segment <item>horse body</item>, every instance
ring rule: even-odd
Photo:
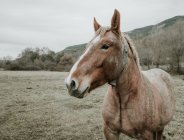
[[[173,85],[169,74],[159,69],[154,69],[146,71],[141,71],[139,64],[138,56],[134,47],[130,39],[120,31],[120,14],[116,9],[111,22],[111,27],[103,27],[94,19],[95,36],[87,45],[85,52],[75,64],[72,68],[65,82],[70,95],[80,98],[87,96],[90,91],[106,83],[109,83],[108,92],[104,99],[102,113],[104,121],[104,133],[107,140],[119,140],[119,134],[122,133],[140,140],[161,140],[163,131],[166,124],[170,122],[173,116],[175,109],[175,102]]]
[[[108,89],[108,93],[106,95],[104,100],[102,113],[104,121],[104,129],[107,136],[107,139],[111,140],[118,139],[118,136],[121,132],[128,135],[128,136],[140,139],[147,139],[151,140],[150,136],[155,135],[155,134],[163,131],[166,124],[171,121],[174,113],[175,107],[175,103],[173,87],[172,80],[169,75],[169,74],[159,69],[151,69],[153,70],[144,71],[140,72],[140,78],[141,80],[137,82],[133,81],[132,86],[134,83],[140,86],[136,86],[134,90],[131,86],[127,88],[126,83],[124,85],[120,84],[122,88],[118,89],[110,85]],[[131,81],[132,76],[130,74],[127,78],[130,80],[124,78],[122,79],[126,81]],[[161,135],[160,138],[161,140]]]

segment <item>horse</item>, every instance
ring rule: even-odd
[[[121,132],[128,136],[140,140],[162,140],[164,128],[172,119],[175,111],[175,99],[173,83],[170,75],[166,72],[160,69],[153,69],[145,71],[142,71],[139,63],[139,58],[136,50],[130,38],[126,34],[121,32],[120,27],[120,15],[119,11],[115,9],[111,22],[111,26],[104,27],[99,24],[94,17],[94,25],[95,35],[90,42],[86,45],[86,49],[75,64],[74,64],[65,80],[66,85],[68,89],[68,93],[72,96],[79,98],[85,97],[93,90],[107,83],[109,84],[107,93],[104,98],[102,110],[103,123],[104,133],[106,140],[118,140]]]

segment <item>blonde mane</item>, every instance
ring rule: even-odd
[[[141,69],[140,62],[139,61],[139,57],[136,49],[133,43],[133,42],[127,34],[123,33],[122,32],[123,35],[121,36],[125,36],[124,37],[128,43],[131,51],[133,55],[133,59],[134,59],[140,71]]]

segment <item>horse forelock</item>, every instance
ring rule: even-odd
[[[105,34],[106,33],[109,31],[110,31],[111,28],[107,26],[108,27],[100,27],[95,33],[95,35],[92,39],[87,45],[87,48],[90,48],[94,45],[92,44],[94,44],[100,40]],[[88,50],[89,50],[90,49],[88,49]]]
[[[100,27],[99,29],[96,33],[96,35],[100,35],[100,37],[103,37],[104,36],[106,32],[110,31],[111,27],[107,26],[108,27]]]

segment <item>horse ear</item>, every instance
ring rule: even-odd
[[[114,11],[114,14],[111,21],[111,30],[112,30],[119,34],[120,32],[121,34],[120,27],[120,14],[118,10],[116,8]]]
[[[94,28],[95,32],[102,26],[97,22],[95,16],[94,19]]]

